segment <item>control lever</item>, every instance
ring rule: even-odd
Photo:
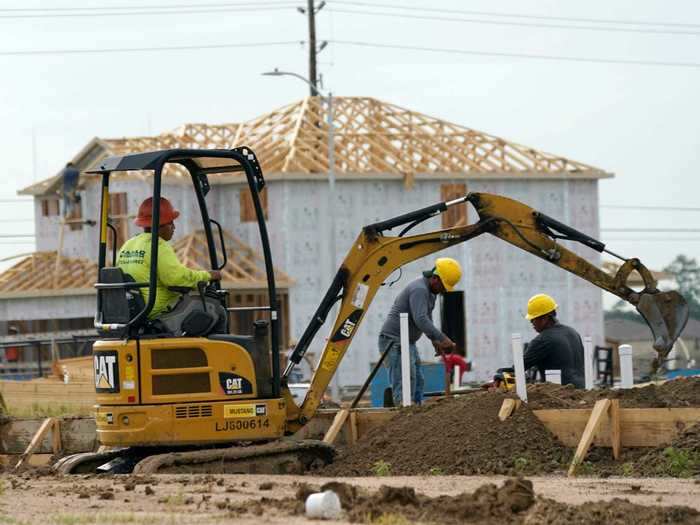
[[[208,285],[207,281],[199,281],[197,284],[197,290],[199,295],[202,302],[203,310],[205,312],[207,312],[207,308],[206,304],[205,295],[206,289]]]

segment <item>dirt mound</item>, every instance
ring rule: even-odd
[[[491,484],[484,484],[472,493],[464,493],[457,496],[440,496],[432,498],[416,493],[412,487],[396,487],[382,486],[377,492],[371,493],[345,483],[335,482],[319,487],[302,485],[297,492],[296,498],[277,500],[262,499],[229,506],[228,510],[238,514],[250,513],[259,516],[272,511],[298,515],[304,513],[304,502],[310,493],[331,489],[338,494],[347,517],[350,521],[358,523],[437,523],[450,525],[468,523],[505,524],[547,523],[556,525],[583,524],[619,525],[636,524],[643,512],[645,525],[676,523],[700,523],[700,513],[688,507],[651,507],[636,505],[624,499],[617,499],[607,502],[586,503],[582,505],[569,505],[535,496],[530,480],[519,478],[506,480],[501,487]]]
[[[528,385],[528,405],[532,410],[541,409],[589,408],[600,398],[619,399],[622,407],[631,408],[655,408],[700,406],[700,378],[696,377],[689,378],[678,378],[659,385],[650,385],[643,387],[623,390],[599,389],[588,391],[576,389],[571,385],[559,385],[548,383]]]
[[[352,447],[342,450],[334,462],[322,471],[323,475],[337,476],[458,474],[468,475],[489,474],[523,475],[549,472],[564,468],[572,453],[557,441],[527,407],[522,407],[504,422],[499,421],[497,415],[504,397],[498,393],[480,392],[460,397],[444,399],[432,404],[402,410],[390,421],[366,435]]]

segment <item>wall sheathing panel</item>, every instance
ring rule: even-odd
[[[473,378],[488,379],[499,367],[511,365],[512,360],[511,333],[521,333],[524,342],[532,339],[536,334],[524,318],[528,298],[537,293],[547,293],[553,296],[559,305],[558,314],[561,321],[574,327],[582,336],[591,335],[596,345],[603,343],[602,293],[599,288],[563,270],[545,262],[493,237],[485,236],[469,242],[466,263],[467,283],[468,354],[474,365]],[[470,191],[492,192],[516,199],[594,237],[599,238],[597,191],[597,181],[475,181],[469,184]],[[600,264],[599,253],[577,243],[564,242],[563,244],[596,265]],[[470,209],[470,221],[476,220],[476,214]]]
[[[296,281],[289,292],[291,338],[298,339],[312,316],[342,260],[364,225],[420,208],[440,201],[440,184],[466,182],[463,178],[430,180],[417,179],[410,190],[402,181],[376,180],[339,180],[331,203],[327,183],[308,180],[271,181],[268,185],[268,229],[275,264]],[[465,289],[468,357],[475,365],[469,379],[488,379],[498,367],[511,365],[511,334],[518,331],[526,342],[535,335],[529,323],[523,319],[528,298],[535,293],[547,292],[558,300],[560,320],[575,327],[583,335],[592,334],[597,345],[603,342],[602,299],[600,290],[586,282],[498,240],[486,235],[438,254],[459,259],[465,271],[460,289]],[[515,198],[594,237],[599,237],[597,180],[552,180],[466,179],[467,190],[495,193]],[[388,282],[399,281],[381,289],[364,320],[342,365],[339,380],[341,385],[360,385],[378,356],[376,339],[393,300],[403,287],[431,266],[434,256],[411,264],[390,277]],[[240,223],[240,193],[244,184],[213,185],[208,200],[212,217],[220,221],[223,227],[256,250],[261,249],[256,222]],[[162,193],[181,211],[174,241],[201,227],[190,184],[165,182]],[[64,238],[64,255],[96,258],[98,228],[85,226],[82,231],[70,232],[67,227]],[[128,193],[128,214],[135,215],[140,202],[151,193],[150,179],[114,179],[111,185],[111,191]],[[99,185],[95,184],[83,191],[83,218],[96,220],[99,216]],[[37,239],[38,249],[51,249],[57,237],[47,226]],[[82,305],[75,312],[76,317],[93,315],[94,297],[73,298]],[[330,329],[330,320],[320,331],[310,350],[318,357]],[[599,264],[599,254],[579,244],[564,243],[595,264]],[[429,362],[434,360],[432,347],[424,337],[418,344],[422,358]],[[412,231],[418,233],[441,228],[441,219],[437,216]],[[37,308],[52,311],[52,301],[25,300],[27,311]],[[15,308],[24,301],[2,301],[6,310],[13,302]],[[129,219],[129,236],[139,231]],[[477,219],[475,212],[469,207],[469,223]],[[36,211],[38,224],[42,219],[40,204]],[[28,314],[28,318],[41,318],[39,312]],[[7,318],[21,318],[15,312]],[[333,226],[335,242],[331,245]]]
[[[65,319],[88,318],[95,316],[96,297],[93,293],[89,295],[71,296],[39,297],[16,299],[6,299],[0,300],[0,320],[11,320],[28,321],[40,319]]]

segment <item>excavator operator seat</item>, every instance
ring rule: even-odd
[[[138,289],[120,288],[98,288],[100,310],[98,313],[103,324],[126,324],[140,312],[145,306],[143,298]],[[135,282],[131,276],[123,272],[121,268],[115,267],[106,267],[99,270],[99,280],[100,284],[126,284]],[[122,338],[127,335],[126,331],[118,332],[111,331],[107,333],[100,332],[101,336]],[[148,322],[145,320],[137,326],[131,326],[129,332],[134,333]]]

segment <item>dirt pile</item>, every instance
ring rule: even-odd
[[[619,399],[622,407],[631,408],[700,407],[700,378],[680,378],[657,385],[652,384],[644,387],[623,390],[599,389],[588,391],[576,389],[571,385],[559,385],[548,383],[528,385],[528,405],[532,410],[545,409],[589,408],[599,399]]]
[[[260,516],[272,512],[285,514],[300,515],[304,513],[304,503],[309,494],[325,490],[332,490],[337,493],[348,520],[356,523],[388,523],[397,524],[420,523],[437,523],[451,525],[467,523],[505,524],[547,523],[556,525],[582,524],[621,525],[636,524],[643,512],[645,524],[650,525],[673,523],[700,523],[700,512],[687,507],[651,507],[636,505],[624,499],[617,499],[607,502],[586,503],[582,505],[568,505],[545,498],[535,496],[530,480],[519,478],[506,480],[501,487],[491,484],[482,485],[472,493],[464,493],[457,496],[440,496],[432,498],[416,493],[415,488],[382,486],[379,490],[373,493],[345,483],[333,482],[316,488],[306,484],[299,487],[295,498],[288,498],[281,500],[262,499],[228,506],[228,510],[237,515],[250,514]]]
[[[483,474],[523,475],[551,472],[563,468],[568,462],[571,452],[558,443],[531,411],[523,406],[504,422],[499,421],[497,415],[504,398],[498,393],[481,392],[455,398],[444,399],[432,404],[402,410],[390,421],[366,435],[352,447],[341,450],[334,463],[322,470],[322,475],[339,476],[452,474],[474,475]]]

